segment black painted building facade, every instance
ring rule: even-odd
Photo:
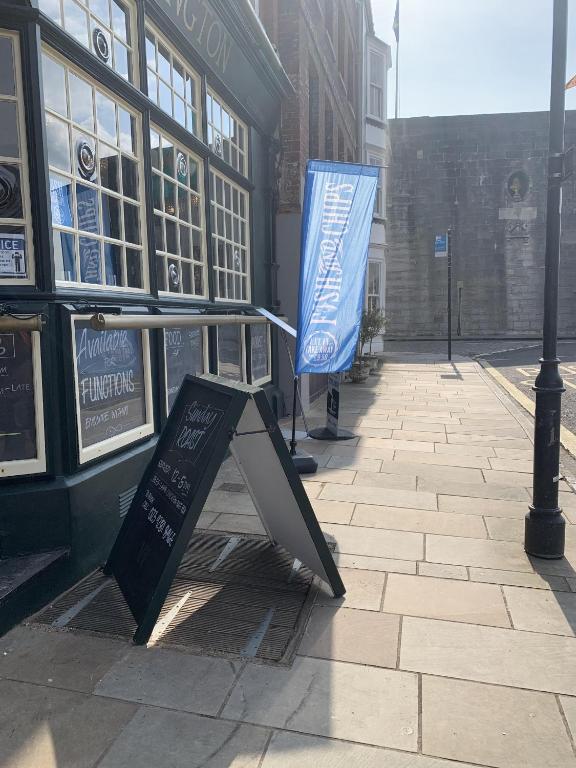
[[[262,385],[276,404],[275,339],[267,324],[94,331],[88,321],[95,312],[143,315],[172,314],[255,314],[254,307],[277,308],[274,263],[275,170],[280,103],[292,87],[248,0],[34,0],[30,3],[0,3],[0,319],[9,324],[0,329],[0,561],[30,553],[69,549],[62,581],[69,581],[100,563],[107,553],[185,372],[206,371]],[[10,316],[43,316],[43,332],[10,329]]]

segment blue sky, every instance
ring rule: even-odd
[[[549,110],[549,99],[553,0],[400,0],[400,117]],[[389,72],[389,117],[394,117],[395,43],[392,25],[397,0],[371,0],[377,34],[392,46],[393,67]],[[569,16],[567,80],[576,74],[576,6]],[[566,109],[576,109],[576,87],[566,92]]]

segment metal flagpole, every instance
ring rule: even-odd
[[[397,0],[395,15],[394,19],[393,28],[396,39],[396,60],[395,83],[395,119],[398,119],[399,107],[399,0]]]

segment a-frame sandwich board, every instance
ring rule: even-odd
[[[136,644],[145,644],[150,637],[219,469],[229,448],[237,462],[265,529],[271,541],[282,546],[328,584],[336,597],[343,596],[345,589],[310,503],[263,390],[209,375],[198,377],[186,376],[150,462],[143,476],[103,572],[114,576],[138,625],[134,638]]]

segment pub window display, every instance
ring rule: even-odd
[[[242,175],[247,176],[247,129],[245,124],[212,92],[208,90],[206,104],[208,132],[207,142],[213,152],[229,164]]]
[[[148,88],[148,95],[157,105],[183,127],[193,134],[198,135],[201,131],[201,117],[199,109],[199,102],[200,84],[198,76],[174,53],[166,41],[151,28],[146,27],[146,57]]]
[[[201,162],[165,134],[151,129],[153,184],[154,222],[158,283],[159,291],[198,297],[206,297],[206,256],[205,249],[203,200],[200,192],[203,188],[203,175]]]
[[[0,30],[0,282],[17,283],[33,283],[32,242],[28,196],[25,127],[21,96],[22,92],[19,65],[19,42],[17,36]]]
[[[243,342],[244,330],[244,326],[236,325],[217,326],[218,375],[224,378],[239,381],[246,381],[245,368],[245,351]]]
[[[75,316],[72,321],[77,411],[77,426],[81,462],[87,461],[126,445],[153,432],[148,336],[146,331],[131,330],[94,331],[87,320]]]
[[[44,103],[48,153],[55,273],[58,282],[113,288],[146,289],[146,274],[142,235],[144,214],[142,204],[140,118],[87,78],[45,52],[43,60]]]
[[[215,295],[217,299],[241,302],[249,302],[250,298],[249,269],[249,198],[247,193],[224,176],[212,170],[210,174],[210,188],[212,219],[212,237],[213,259],[215,274]]]
[[[258,385],[271,381],[271,375],[270,360],[271,356],[270,341],[270,326],[266,323],[254,324],[248,326],[250,337],[251,384]]]
[[[80,43],[87,48],[101,61],[127,80],[133,83],[135,70],[134,66],[133,19],[135,15],[133,6],[118,0],[57,0],[39,0],[39,7],[50,19],[63,28]]]
[[[169,413],[175,401],[184,378],[187,374],[200,375],[207,369],[205,355],[207,348],[206,329],[198,327],[182,327],[176,328],[164,329],[164,344],[166,387],[166,412]]]

